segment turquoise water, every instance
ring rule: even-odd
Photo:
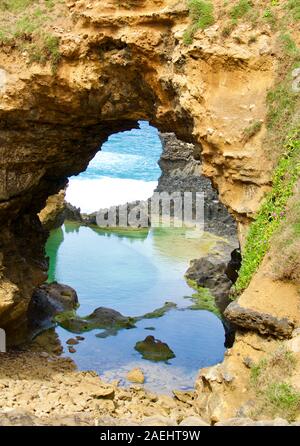
[[[70,178],[66,199],[74,205],[80,208],[82,212],[91,213],[99,209],[137,200],[144,200],[150,197],[157,185],[157,180],[161,173],[157,163],[162,150],[161,142],[157,130],[144,121],[139,121],[139,129],[123,132],[110,136],[108,140],[90,163],[86,171],[77,176]]]
[[[151,126],[146,121],[139,121],[140,128],[118,133],[110,136],[107,142],[103,144],[101,150],[90,163],[89,167],[86,172],[81,173],[77,178],[82,180],[89,179],[98,179],[102,177],[106,177],[124,179],[130,179],[146,181],[153,181],[157,180],[161,172],[157,163],[161,153],[162,149],[157,129]]]
[[[79,314],[84,316],[101,306],[115,309],[127,316],[138,316],[161,307],[167,300],[177,304],[177,308],[170,311],[160,318],[140,321],[134,329],[119,331],[117,335],[106,338],[96,337],[102,331],[94,330],[84,334],[85,340],[76,347],[76,353],[71,355],[80,369],[85,370],[94,369],[107,380],[119,379],[126,385],[126,373],[134,367],[141,367],[146,373],[146,386],[153,390],[168,393],[174,388],[191,388],[199,369],[221,361],[224,354],[224,330],[221,321],[213,314],[207,311],[196,311],[188,308],[191,304],[192,289],[188,287],[183,277],[190,259],[204,255],[214,247],[215,239],[207,233],[201,238],[194,238],[194,234],[180,229],[154,229],[148,232],[128,231],[109,233],[99,229],[93,229],[68,222],[63,228],[52,232],[47,244],[47,251],[50,258],[50,279],[70,285],[77,290],[80,303]],[[166,363],[153,363],[143,359],[134,349],[135,343],[150,334],[167,343],[177,356]],[[66,354],[68,354],[66,340],[74,335],[61,328],[56,328]],[[146,327],[155,328],[151,332]]]
[[[205,255],[215,248],[216,238],[208,234],[200,235],[194,231],[181,229],[154,228],[149,231],[108,231],[82,226],[75,223],[67,223],[60,229],[51,232],[46,249],[50,259],[49,280],[64,283],[76,289],[80,301],[79,315],[84,316],[101,306],[112,308],[127,316],[139,316],[159,308],[168,300],[177,304],[177,308],[173,309],[160,318],[139,321],[134,329],[119,331],[116,335],[105,338],[97,337],[101,330],[93,330],[83,334],[85,340],[76,346],[76,353],[72,354],[68,352],[66,341],[74,335],[58,326],[57,331],[66,355],[70,355],[80,369],[85,370],[94,369],[106,380],[118,379],[126,385],[126,373],[134,367],[141,367],[146,377],[145,386],[157,392],[170,393],[173,388],[181,389],[192,388],[199,369],[222,361],[224,353],[224,330],[221,321],[211,312],[190,309],[193,291],[185,282],[184,275],[190,260]],[[157,163],[161,150],[161,145],[156,129],[141,121],[140,129],[113,135],[93,161],[86,172],[80,175],[75,191],[81,190],[79,182],[95,190],[97,184],[104,195],[102,180],[111,178],[118,187],[112,190],[117,194],[131,180],[137,181],[137,190],[157,179],[160,173]],[[135,344],[150,334],[167,343],[177,356],[166,363],[156,363],[142,359],[140,355],[134,348]],[[89,206],[96,205],[94,195],[89,195]],[[109,194],[108,199],[117,199]]]

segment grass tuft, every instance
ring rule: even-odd
[[[48,25],[56,17],[58,13],[53,15],[52,10],[56,5],[61,4],[61,0],[0,0],[0,45],[5,45],[23,52],[27,52],[29,62],[36,62],[44,64],[49,61],[55,71],[60,60],[59,47],[59,38],[51,34],[51,30],[47,30]]]
[[[230,16],[235,24],[238,20],[239,19],[243,17],[252,9],[253,5],[249,0],[239,0],[239,2],[231,8],[230,12]]]
[[[244,142],[246,142],[250,140],[253,137],[261,130],[262,126],[262,122],[260,121],[256,121],[254,122],[246,128],[244,129],[243,134],[243,138]]]
[[[202,0],[189,0],[188,5],[189,9],[189,13],[191,21],[191,25],[187,29],[184,34],[183,38],[184,44],[188,45],[192,43],[194,35],[198,29],[202,29],[203,30],[214,24],[215,21],[214,16],[214,9],[213,5],[210,1]]]
[[[287,421],[293,421],[299,413],[300,407],[300,392],[293,387],[287,380],[293,373],[296,367],[297,362],[293,353],[285,348],[281,346],[277,350],[267,357],[263,358],[260,362],[251,367],[250,386],[255,390],[257,401],[256,399],[255,410],[251,415],[256,417],[263,415],[273,417],[280,416],[289,420]]]

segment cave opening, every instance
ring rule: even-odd
[[[170,392],[174,387],[183,389],[192,388],[198,369],[221,361],[224,353],[224,339],[229,331],[220,314],[230,282],[224,274],[225,257],[236,247],[235,226],[225,207],[221,204],[209,180],[201,175],[201,158],[196,147],[177,138],[174,133],[160,133],[146,121],[139,121],[139,129],[113,134],[90,162],[88,168],[78,177],[71,177],[65,198],[71,203],[63,206],[61,215],[54,216],[52,212],[56,205],[51,196],[45,209],[39,214],[44,227],[51,230],[46,246],[46,253],[49,258],[48,283],[34,292],[28,311],[29,324],[35,339],[42,346],[45,338],[58,353],[70,355],[80,369],[94,369],[108,380],[119,379],[126,385],[126,375],[132,368],[141,367],[147,376],[147,386],[155,391]],[[154,190],[168,192],[202,191],[205,195],[205,233],[200,236],[184,228],[168,228],[110,229],[97,227],[93,219],[95,210],[119,204],[123,201],[146,200]],[[148,361],[137,351],[136,346],[147,339],[147,335],[165,343],[172,355],[160,361]],[[202,262],[216,250],[224,256],[223,263],[211,271],[211,264]],[[208,287],[203,294],[199,283],[206,274],[207,285],[211,282],[218,295],[216,306]],[[103,315],[100,309],[109,309],[109,322],[103,325]],[[53,319],[49,318],[48,309],[54,318],[57,330],[52,329]],[[189,264],[194,258],[200,260],[200,265],[194,260],[185,277]],[[76,306],[70,307],[70,298]],[[60,290],[56,283],[64,284]],[[55,197],[64,198],[61,192]],[[129,318],[126,323],[119,318]]]

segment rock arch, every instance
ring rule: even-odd
[[[203,171],[218,189],[221,199],[237,219],[242,234],[269,185],[270,174],[261,143],[264,132],[264,128],[247,143],[242,140],[243,129],[254,120],[263,120],[265,116],[265,95],[274,80],[274,64],[271,54],[272,40],[268,41],[270,51],[260,54],[260,39],[252,49],[226,43],[220,38],[217,25],[201,35],[191,46],[187,47],[182,43],[182,35],[188,23],[188,12],[184,2],[173,3],[169,0],[130,1],[130,10],[120,3],[112,0],[103,7],[103,2],[72,2],[69,6],[69,14],[73,21],[73,29],[69,25],[53,28],[60,40],[61,61],[55,72],[50,65],[28,65],[28,61],[13,48],[9,51],[1,48],[0,125],[0,253],[0,327],[7,328],[20,323],[33,289],[45,280],[47,264],[44,258],[45,233],[41,229],[37,214],[43,207],[48,196],[58,192],[65,184],[69,176],[82,172],[110,134],[135,127],[139,119],[146,119],[163,132],[175,132],[180,139],[196,144],[203,160]]]

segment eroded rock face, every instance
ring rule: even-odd
[[[231,302],[225,311],[225,317],[232,322],[240,327],[250,330],[256,331],[263,335],[273,335],[280,339],[290,338],[295,327],[294,322],[289,320],[286,318],[279,318],[268,313],[264,313],[248,308],[240,306],[237,302]]]
[[[162,171],[162,174],[158,181],[157,192],[179,193],[190,192],[202,192],[204,196],[204,230],[227,237],[235,238],[237,230],[235,222],[225,206],[219,201],[217,192],[213,187],[210,180],[202,174],[203,169],[200,155],[199,147],[193,144],[184,142],[179,140],[174,133],[160,133],[160,138],[162,142],[163,151],[159,161],[159,165]]]
[[[60,313],[74,310],[79,306],[77,292],[72,288],[66,285],[55,283],[50,284],[45,284],[37,288],[34,292],[31,300],[28,306],[27,317],[29,330],[32,335],[34,335],[43,330],[55,326],[54,317]]]
[[[64,187],[68,177],[84,170],[101,145],[112,133],[133,128],[139,119],[148,120],[164,132],[174,132],[181,139],[195,144],[201,156],[203,173],[211,179],[219,191],[221,201],[231,210],[238,222],[241,238],[248,223],[269,185],[271,166],[265,156],[261,141],[264,134],[264,128],[248,142],[243,141],[243,131],[251,122],[265,120],[265,94],[274,81],[274,41],[267,28],[258,30],[257,42],[246,48],[230,39],[225,41],[216,25],[196,36],[192,45],[186,47],[181,40],[189,20],[186,2],[175,3],[171,0],[132,2],[130,6],[112,0],[107,2],[81,0],[69,4],[68,16],[52,29],[60,40],[61,61],[55,73],[49,65],[28,64],[26,57],[21,57],[16,48],[1,49],[0,124],[1,157],[0,166],[0,248],[1,252],[0,325],[5,328],[14,327],[21,323],[34,288],[45,280],[46,264],[43,249],[45,237],[36,214],[45,206],[46,199]],[[253,32],[244,29],[239,31],[245,38]],[[261,51],[262,39],[265,49]]]
[[[63,189],[57,194],[50,196],[47,200],[45,208],[38,214],[40,220],[44,229],[49,231],[53,229],[59,228],[63,223],[65,219],[66,214],[65,207],[66,209],[65,198],[65,190]]]

